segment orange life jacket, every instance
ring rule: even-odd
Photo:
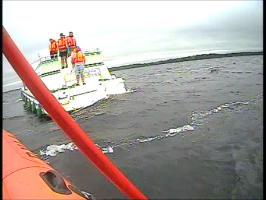
[[[58,49],[57,44],[55,40],[54,40],[49,44],[49,48],[50,52],[52,52],[53,53],[58,51]]]
[[[59,39],[58,42],[58,47],[59,51],[66,50],[67,49],[67,45],[65,37],[64,39]]]
[[[83,53],[80,51],[76,52],[73,52],[72,55],[72,62],[75,63],[83,63],[85,61],[85,57]]]
[[[76,46],[76,39],[73,37],[68,36],[67,38],[68,46],[71,47]]]

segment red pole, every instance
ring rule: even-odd
[[[98,148],[93,142],[80,127],[64,109],[47,88],[32,68],[16,45],[11,38],[3,26],[2,25],[3,41],[3,52],[5,56],[14,69],[32,93],[47,112],[63,131],[76,145],[85,155],[115,186],[119,188],[121,192],[131,199],[147,199],[119,170]]]

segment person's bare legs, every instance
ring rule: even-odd
[[[80,77],[79,75],[76,75],[77,85],[79,85],[79,81]]]
[[[81,79],[84,86],[86,84],[84,79],[84,75],[82,73],[81,75]]]
[[[65,68],[64,67],[64,57],[61,57],[61,69]]]
[[[67,61],[67,56],[64,57],[65,64],[65,68],[69,67],[68,66]]]

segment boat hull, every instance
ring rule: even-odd
[[[3,129],[2,133],[3,143],[3,167],[2,192],[3,190],[2,198],[5,199],[47,199],[92,199],[85,195],[85,193],[80,191],[72,184],[62,177],[59,173],[46,163],[38,158],[22,144],[20,142],[16,137]]]
[[[102,99],[106,98],[110,95],[121,94],[126,92],[125,81],[121,78],[117,78],[109,73],[108,68],[104,65],[100,65],[102,66],[90,67],[85,68],[84,73],[86,85],[76,86],[76,77],[74,73],[72,68],[63,69],[58,71],[58,69],[48,75],[47,74],[41,78],[44,83],[51,92],[66,111],[69,112],[82,108],[87,107],[92,105],[96,102]],[[21,90],[22,99],[28,109],[39,117],[43,115],[47,115],[47,113],[40,104],[27,87],[23,87]]]

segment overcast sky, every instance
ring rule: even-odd
[[[79,46],[83,49],[89,49],[98,47],[102,49],[105,56],[110,59],[116,57],[130,56],[165,52],[186,51],[208,49],[212,50],[221,49],[262,49],[262,18],[263,12],[262,1],[257,1],[254,0],[250,1],[133,1],[3,1],[3,25],[21,50],[30,63],[35,61],[39,52],[43,56],[49,55],[48,47],[50,38],[58,39],[61,32],[68,35],[69,31],[73,31]],[[4,79],[10,75],[14,75],[14,72],[4,57],[3,62]]]

